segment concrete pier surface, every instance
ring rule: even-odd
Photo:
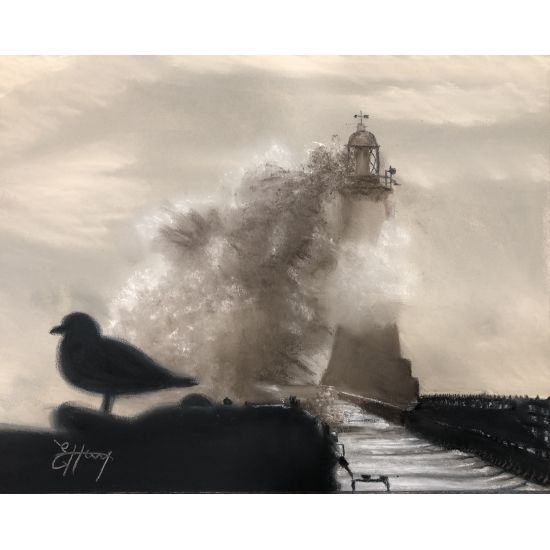
[[[331,406],[334,417],[339,419],[338,425],[332,427],[338,432],[338,441],[344,445],[346,458],[356,479],[366,474],[375,477],[382,475],[388,476],[390,492],[549,492],[550,488],[535,484],[486,463],[478,457],[456,450],[446,450],[412,434],[403,427],[366,412],[356,405],[342,400],[335,400]],[[356,492],[387,492],[383,483],[356,483]],[[339,467],[337,477],[342,492],[351,491],[351,478],[344,469]]]

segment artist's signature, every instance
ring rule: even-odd
[[[104,452],[91,451],[83,444],[77,449],[77,444],[73,444],[71,449],[71,442],[65,441],[61,443],[54,439],[54,441],[62,451],[56,454],[51,464],[52,470],[61,470],[64,478],[70,469],[74,475],[81,459],[89,459],[99,461],[100,465],[100,469],[95,481],[98,482],[102,475],[108,462],[114,460],[112,456],[112,451]]]

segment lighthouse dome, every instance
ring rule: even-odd
[[[377,147],[378,145],[377,141],[373,133],[366,130],[363,125],[363,128],[358,130],[349,136],[348,146],[353,147]]]

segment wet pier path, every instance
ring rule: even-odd
[[[339,442],[344,444],[345,454],[355,478],[359,478],[363,474],[375,476],[388,475],[391,492],[525,492],[548,491],[548,488],[532,483],[489,464],[477,457],[457,450],[447,450],[414,435],[401,426],[388,422],[381,418],[368,413],[357,406],[344,401],[336,400],[332,405],[335,415],[340,419],[336,428]],[[381,483],[356,483],[356,492],[386,492],[386,487]],[[342,491],[351,491],[351,480],[349,475],[343,468],[338,468],[338,479]]]

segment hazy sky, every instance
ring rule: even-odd
[[[298,163],[313,141],[328,142],[335,132],[345,137],[354,130],[351,115],[362,108],[371,114],[370,124],[388,161],[397,166],[403,186],[396,192],[397,216],[411,234],[410,255],[419,276],[415,290],[403,308],[400,326],[405,354],[411,359],[423,391],[483,391],[550,395],[550,322],[545,248],[550,247],[550,217],[547,213],[547,187],[550,175],[550,58],[436,58],[321,57],[317,58],[91,57],[65,58],[3,57],[0,66],[0,422],[41,422],[59,400],[85,399],[82,393],[68,386],[55,371],[56,340],[47,332],[67,311],[85,310],[106,321],[109,302],[149,253],[139,240],[136,228],[145,215],[169,200],[206,195],[233,183],[241,170],[276,144]]]

